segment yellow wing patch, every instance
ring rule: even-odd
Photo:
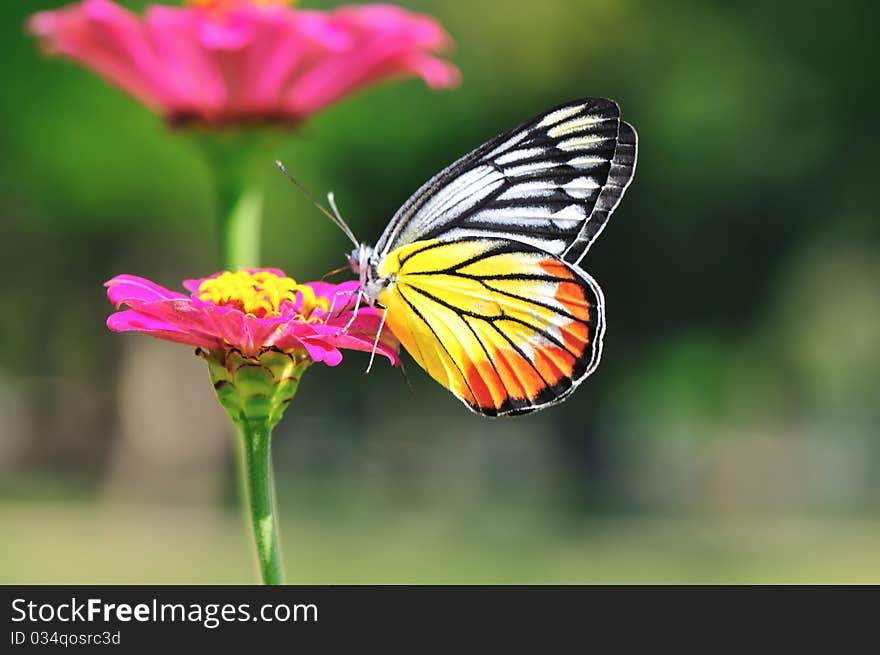
[[[604,320],[601,289],[586,273],[536,248],[506,240],[473,238],[454,241],[421,241],[394,250],[380,262],[377,274],[392,281],[379,295],[377,301],[386,308],[386,324],[421,367],[475,411],[489,415],[524,413],[562,399],[585,377],[594,370],[599,361]]]

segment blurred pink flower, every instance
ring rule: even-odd
[[[343,7],[329,11],[295,9],[278,0],[190,0],[185,7],[150,5],[142,18],[109,0],[84,0],[80,3],[32,15],[27,26],[39,38],[46,52],[65,56],[97,72],[173,123],[194,122],[216,124],[275,121],[293,124],[351,93],[387,78],[420,77],[434,89],[452,86],[459,80],[459,69],[429,53],[445,50],[452,42],[437,20],[391,5],[377,4]]]
[[[189,295],[168,290],[146,279],[129,275],[118,275],[106,283],[108,297],[117,308],[125,304],[129,309],[110,314],[106,325],[115,332],[138,331],[160,339],[198,347],[218,354],[237,349],[244,357],[254,358],[269,350],[307,354],[309,359],[335,366],[342,361],[341,348],[371,352],[381,321],[381,312],[362,304],[353,318],[358,282],[352,281],[337,285],[321,282],[299,284],[277,269],[243,269],[236,272],[221,272],[206,278],[183,281]],[[397,340],[388,331],[384,331],[375,351],[385,356],[395,365],[399,364]]]

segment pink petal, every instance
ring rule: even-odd
[[[237,345],[238,339],[236,333],[231,333],[231,340],[226,339],[227,335],[217,330],[215,323],[205,310],[197,305],[189,298],[185,297],[180,299],[172,299],[143,304],[133,308],[136,312],[155,319],[163,321],[173,326],[177,329],[199,335],[227,340],[232,345]]]
[[[209,349],[216,349],[222,347],[222,343],[215,337],[184,331],[166,321],[151,317],[135,310],[125,310],[110,315],[106,322],[108,328],[114,332],[136,331],[143,332],[153,337],[177,343]]]
[[[457,67],[436,57],[420,53],[414,53],[401,59],[399,63],[402,70],[413,74],[423,79],[431,88],[440,89],[458,85],[461,81],[461,73]]]
[[[262,16],[263,10],[256,9],[262,15],[256,15],[251,7],[243,7],[223,15],[208,17],[199,21],[198,39],[201,46],[207,50],[214,51],[238,51],[249,45],[256,37],[255,25]],[[266,14],[272,10],[267,8]]]
[[[350,281],[337,285],[321,281],[305,283],[305,286],[311,287],[317,297],[326,299],[329,305],[327,312],[319,308],[315,308],[312,315],[326,322],[336,322],[344,312],[352,310],[356,302],[359,285],[358,281]]]
[[[201,21],[199,12],[175,7],[154,5],[147,8],[144,21],[146,31],[164,71],[168,92],[161,113],[183,115],[188,114],[211,118],[221,113],[226,99],[225,82],[208,54],[199,42],[198,37]]]
[[[182,282],[182,286],[186,289],[192,294],[196,294],[201,284],[204,280],[209,278],[201,278],[197,279],[187,279]]]
[[[356,280],[350,280],[339,284],[335,284],[324,281],[317,281],[305,283],[305,286],[309,286],[315,292],[316,296],[330,299],[336,294],[346,293],[353,294],[359,287],[359,282]]]
[[[333,367],[342,361],[342,356],[329,339],[324,338],[316,332],[316,324],[311,324],[300,321],[290,321],[283,326],[273,339],[271,345],[276,348],[285,351],[293,350],[304,347],[312,360],[317,362],[322,361]]]
[[[251,12],[249,18],[254,31],[253,37],[238,55],[241,61],[237,65],[228,57],[226,71],[228,81],[234,75],[234,89],[233,110],[249,115],[268,114],[277,114],[280,110],[278,103],[281,92],[302,70],[327,53],[332,48],[344,43],[345,34],[335,29],[321,12],[291,12],[277,6],[272,10],[249,7],[241,11]]]
[[[441,62],[426,54],[425,50],[436,50],[449,47],[451,40],[436,20],[426,16],[413,14],[395,6],[379,4],[342,8],[330,14],[331,19],[351,36],[351,47],[330,54],[317,62],[295,82],[285,94],[284,104],[292,113],[306,115],[322,108],[344,96],[382,78],[418,75],[434,86],[448,86],[457,83],[458,71],[450,65],[441,68]]]
[[[323,338],[336,347],[372,353],[382,318],[376,314],[363,316],[359,313],[358,317],[346,332],[341,332],[348,319],[341,326],[335,325],[316,325],[315,330],[318,334],[313,339]],[[383,328],[381,337],[376,347],[376,352],[388,358],[391,363],[395,366],[399,365],[399,343],[387,327]]]
[[[171,291],[144,278],[130,275],[118,275],[105,283],[108,298],[117,308],[122,304],[135,305],[157,301],[178,298],[187,298],[182,294]]]
[[[452,41],[436,20],[389,5],[364,5],[329,11],[305,10],[275,4],[253,5],[245,1],[218,12],[198,8],[149,5],[143,19],[109,0],[84,0],[78,4],[35,14],[27,24],[47,52],[70,58],[100,74],[154,110],[176,121],[197,120],[208,123],[278,120],[294,123],[344,96],[383,79],[418,76],[435,89],[458,83],[458,69],[429,53],[445,49]]]
[[[84,2],[54,11],[41,12],[33,16],[28,24],[29,30],[40,38],[47,52],[60,54],[93,69],[153,109],[160,109],[164,103],[165,95],[162,71],[147,41],[140,19],[134,14],[108,0],[84,0]]]
[[[322,362],[331,367],[336,366],[342,361],[343,357],[341,352],[334,346],[330,345],[324,340],[310,338],[306,338],[300,341],[314,362]]]

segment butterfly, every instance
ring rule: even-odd
[[[605,306],[601,287],[578,265],[617,207],[635,172],[638,139],[634,127],[621,120],[618,104],[605,98],[585,98],[560,105],[495,138],[457,160],[425,183],[395,214],[374,247],[357,242],[329,195],[338,223],[356,246],[349,257],[349,266],[360,278],[360,292],[367,303],[384,309],[383,322],[414,359],[429,374],[475,412],[487,416],[519,415],[563,401],[599,364],[605,327]]]

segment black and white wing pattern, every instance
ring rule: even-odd
[[[419,189],[394,216],[375,247],[380,259],[398,247],[421,240],[471,237],[504,238],[523,242],[575,264],[579,262],[620,201],[634,174],[637,154],[637,135],[632,126],[620,120],[619,107],[614,101],[602,98],[586,98],[561,105],[486,143],[441,171]]]

